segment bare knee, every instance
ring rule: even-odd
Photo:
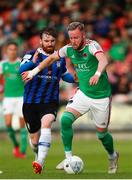
[[[5,116],[5,123],[7,127],[11,127],[12,125],[12,114],[8,114],[6,115]]]
[[[41,128],[51,128],[52,123],[54,122],[55,116],[53,114],[49,114],[44,116],[43,116],[41,120]]]

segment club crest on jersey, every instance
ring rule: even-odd
[[[83,57],[87,58],[85,57],[89,56],[85,53],[83,55]]]

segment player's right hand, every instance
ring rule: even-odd
[[[30,81],[33,77],[31,74],[31,71],[26,71],[21,74],[22,75],[22,79],[25,83],[26,82]]]
[[[91,77],[89,81],[89,84],[92,85],[96,85],[97,84],[99,80],[99,76],[97,75],[95,75]]]

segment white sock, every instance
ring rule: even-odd
[[[37,160],[38,148],[38,144],[33,144],[30,138],[29,139],[29,143],[32,150],[35,154],[35,160]]]
[[[43,128],[42,130],[41,128],[40,139],[39,137],[38,152],[38,160],[37,160],[43,167],[44,162],[46,157],[51,144],[51,129],[49,128]]]
[[[72,151],[65,151],[65,155],[66,159],[70,159],[72,156]]]
[[[115,159],[117,156],[117,154],[114,150],[114,153],[110,155],[109,153],[109,159]]]

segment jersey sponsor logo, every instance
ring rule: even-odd
[[[50,81],[53,79],[57,80],[58,79],[57,76],[54,76],[54,77],[50,75],[38,75],[38,78],[45,79],[46,79]]]
[[[86,63],[82,63],[80,64],[76,64],[74,65],[76,69],[76,71],[79,71],[77,72],[82,71],[89,71],[89,68]]]

